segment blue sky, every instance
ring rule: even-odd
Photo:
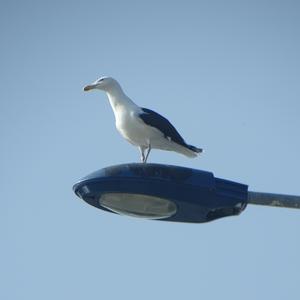
[[[151,152],[150,161],[213,171],[215,176],[249,184],[250,190],[300,195],[299,179],[300,79],[300,6],[298,1],[263,1],[254,1],[113,1],[2,1],[0,13],[1,51],[1,68],[0,131],[2,139],[0,151],[1,202],[0,219],[1,246],[0,298],[9,300],[30,299],[186,299],[299,299],[300,211],[295,210],[249,206],[241,216],[201,225],[146,221],[104,213],[84,203],[73,194],[72,185],[80,178],[93,171],[109,165],[139,161],[138,151],[121,139],[114,126],[114,116],[104,93],[83,93],[82,86],[105,74],[117,78],[128,95],[140,105],[159,111],[171,120],[188,142],[204,148],[206,152],[200,157],[192,160],[174,153],[155,151]]]

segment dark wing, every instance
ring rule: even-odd
[[[159,114],[149,109],[143,108],[141,108],[143,112],[143,113],[138,116],[148,125],[157,129],[163,133],[166,138],[170,138],[173,141],[183,146],[187,146],[184,140],[172,124],[165,118]]]

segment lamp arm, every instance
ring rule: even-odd
[[[292,208],[296,208],[300,209],[300,196],[289,195],[279,194],[268,193],[256,192],[249,191],[248,194],[248,202],[249,204],[262,205],[280,207]]]

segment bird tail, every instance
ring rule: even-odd
[[[197,157],[197,155],[203,152],[203,150],[194,146],[190,145],[182,145],[176,144],[175,151],[184,155],[191,158]]]

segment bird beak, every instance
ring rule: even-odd
[[[84,87],[84,91],[89,91],[95,88],[97,86],[95,85],[91,84],[93,85],[88,85]]]

